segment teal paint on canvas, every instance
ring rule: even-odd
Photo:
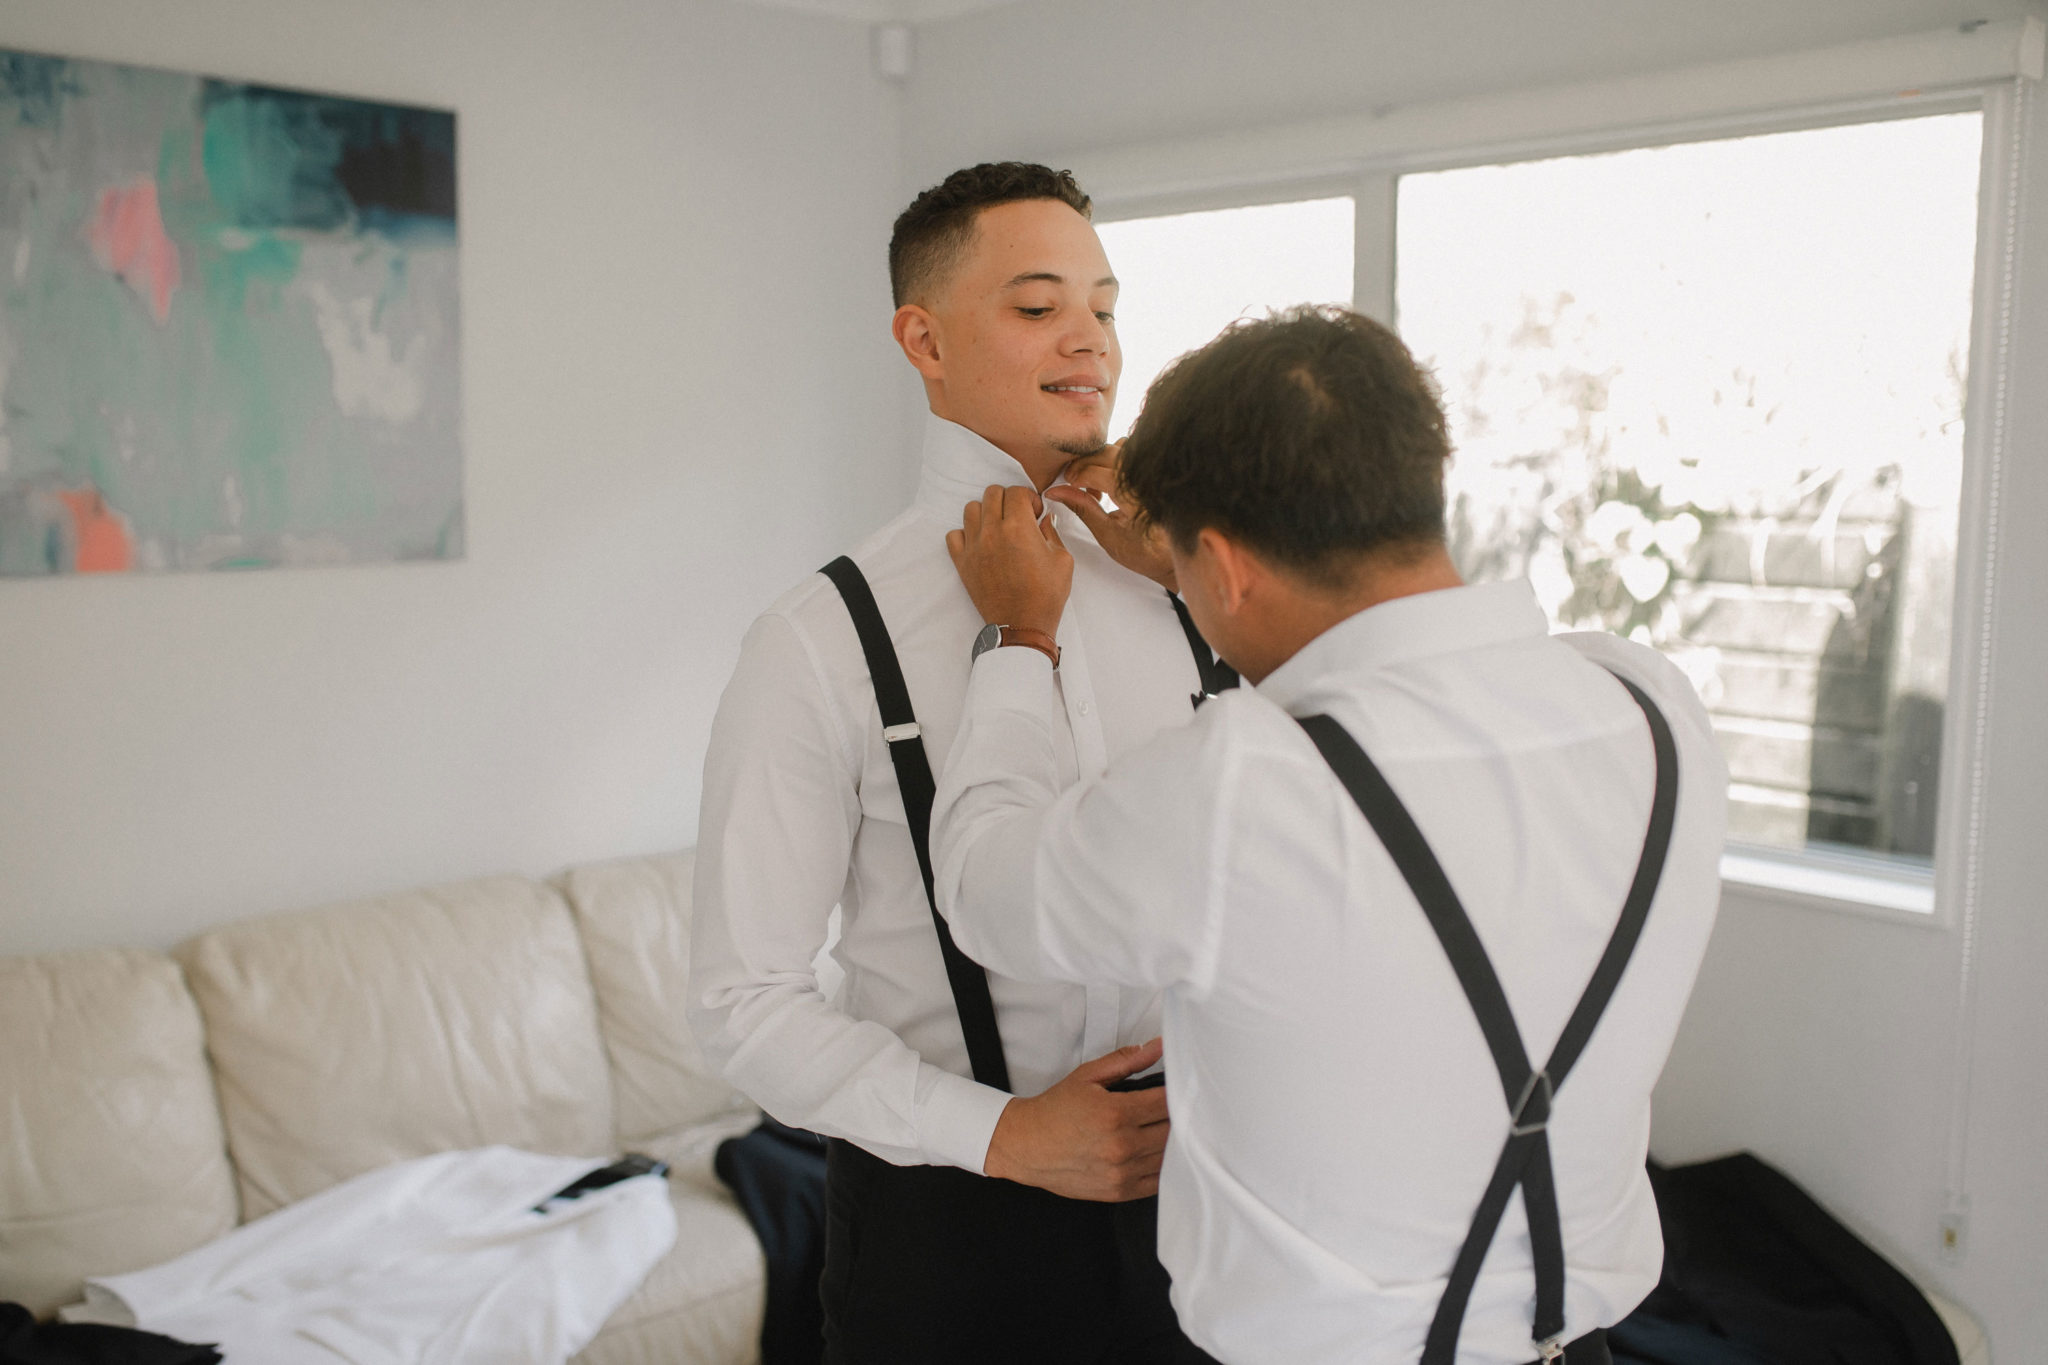
[[[460,558],[463,542],[453,114],[0,50],[0,576]]]

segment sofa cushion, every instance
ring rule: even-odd
[[[743,1134],[758,1122],[758,1111],[744,1109],[672,1134],[653,1136],[640,1144],[646,1152],[670,1163],[669,1188],[678,1226],[677,1244],[570,1365],[757,1365],[766,1299],[766,1264],[763,1249],[734,1198],[714,1174],[713,1163],[718,1143]]]
[[[579,866],[557,879],[577,917],[596,993],[604,1039],[611,1063],[618,1129],[623,1146],[707,1120],[744,1102],[711,1068],[699,1048],[686,1017],[685,1000],[689,967],[691,893],[694,851]]]
[[[731,1197],[713,1198],[683,1187],[672,1192],[678,1227],[677,1244],[575,1359],[572,1365],[750,1365],[757,1360],[766,1298],[766,1268],[761,1246]]]
[[[245,1221],[381,1165],[446,1150],[502,1144],[545,1153],[596,1155],[614,1147],[610,1086],[588,973],[570,913],[551,888],[504,875],[323,909],[245,921],[196,937],[175,949],[203,1014]]]
[[[162,955],[125,948],[0,960],[0,1145],[0,1294],[42,1314],[80,1297],[84,1276],[137,1270],[183,1253],[233,1229],[237,1205],[197,1010],[176,965]]]

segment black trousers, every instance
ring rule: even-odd
[[[1169,1278],[1156,1255],[1156,1199],[1115,1205],[1065,1199],[1048,1192],[950,1167],[890,1165],[848,1142],[832,1141],[828,1150],[826,1255],[821,1290],[825,1319],[825,1365],[1215,1365],[1180,1332],[1167,1296]]]

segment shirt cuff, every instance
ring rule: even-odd
[[[1037,713],[1056,701],[1054,689],[1054,670],[1048,657],[1038,649],[1022,646],[1005,646],[987,650],[975,661],[970,678],[970,696],[999,707]]]
[[[985,1158],[998,1121],[1012,1095],[936,1068],[931,1068],[935,1083],[920,1105],[918,1124],[920,1146],[933,1160],[984,1175]]]

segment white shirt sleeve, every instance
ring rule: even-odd
[[[1101,777],[1060,792],[1054,734],[1060,702],[1050,664],[1037,650],[999,647],[975,662],[960,729],[939,784],[933,818],[935,872],[940,906],[963,950],[992,970],[1022,980],[1113,983],[1156,990],[1180,984],[1204,992],[1213,976],[1222,900],[1223,851],[1234,790],[1232,747],[1219,741],[1228,708],[1213,699],[1189,726],[1169,730],[1119,760]]]
[[[847,1015],[821,992],[814,967],[843,888],[861,815],[858,794],[859,752],[834,714],[814,657],[789,621],[769,614],[751,628],[715,719],[707,756],[695,878],[689,1015],[704,1051],[726,1080],[785,1123],[850,1140],[896,1164],[948,1164],[980,1173],[991,1136],[1009,1095],[927,1063],[887,1027]]]

